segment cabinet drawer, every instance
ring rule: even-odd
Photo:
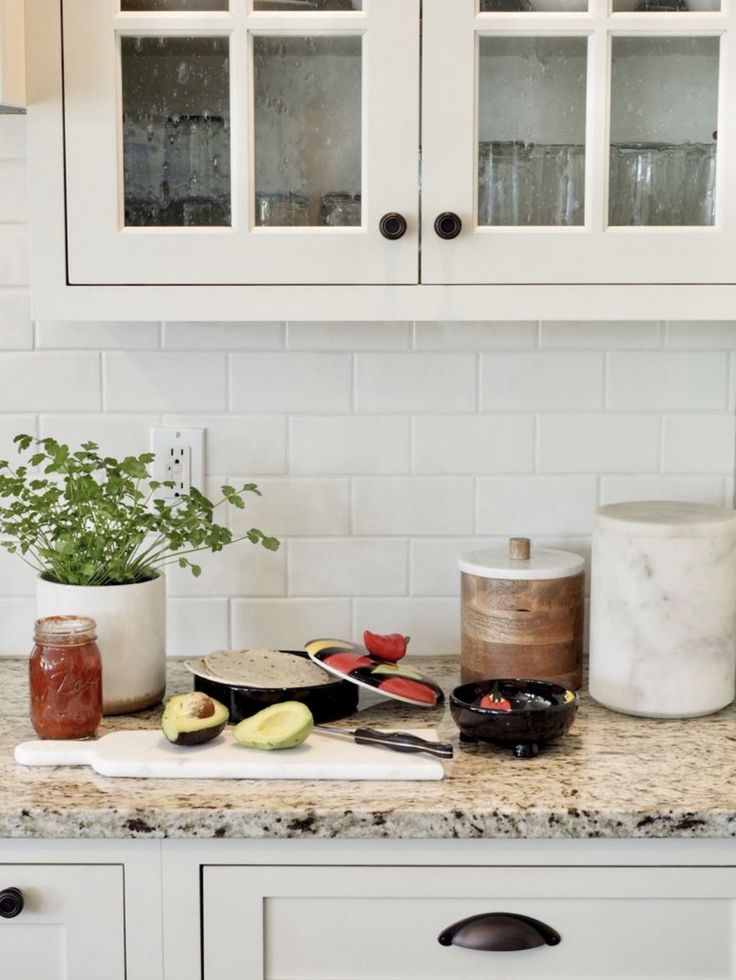
[[[475,980],[492,976],[510,980],[665,980],[725,980],[736,977],[733,959],[736,921],[736,870],[720,868],[644,868],[252,867],[210,866],[203,868],[204,980],[229,976],[273,980]],[[438,935],[460,919],[492,912],[514,913],[539,919],[561,935],[560,944],[510,952],[489,951],[439,945]]]
[[[23,900],[22,912],[10,918],[0,917],[0,976],[15,980],[93,980],[125,980],[123,868],[118,865],[56,865],[0,864],[0,897],[10,889],[17,889]],[[5,911],[13,911],[11,902]]]

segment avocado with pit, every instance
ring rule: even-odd
[[[166,702],[161,720],[161,728],[168,741],[178,746],[189,746],[202,744],[212,740],[220,734],[228,721],[229,713],[225,706],[202,692],[193,691],[186,693],[172,695]]]
[[[314,719],[308,707],[301,702],[289,701],[272,705],[245,719],[235,726],[233,733],[237,742],[246,747],[267,750],[286,749],[296,747],[305,741],[313,729]]]

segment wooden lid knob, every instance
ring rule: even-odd
[[[531,546],[530,538],[520,537],[514,537],[509,539],[508,546],[508,554],[510,559],[517,560],[527,560],[530,558]]]

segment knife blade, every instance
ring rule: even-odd
[[[318,725],[314,725],[314,731],[324,734],[351,740],[357,744],[374,745],[390,749],[394,751],[412,753],[423,752],[440,758],[449,759],[453,758],[453,746],[449,743],[433,742],[407,732],[384,732],[369,728],[344,729]]]

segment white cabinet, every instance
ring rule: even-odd
[[[52,9],[42,0],[28,0],[27,32],[30,48],[32,276],[35,316],[191,319],[486,319],[492,317],[728,317],[736,294],[736,156],[732,149],[736,115],[736,11],[723,0],[423,0],[365,0],[64,0]]]

